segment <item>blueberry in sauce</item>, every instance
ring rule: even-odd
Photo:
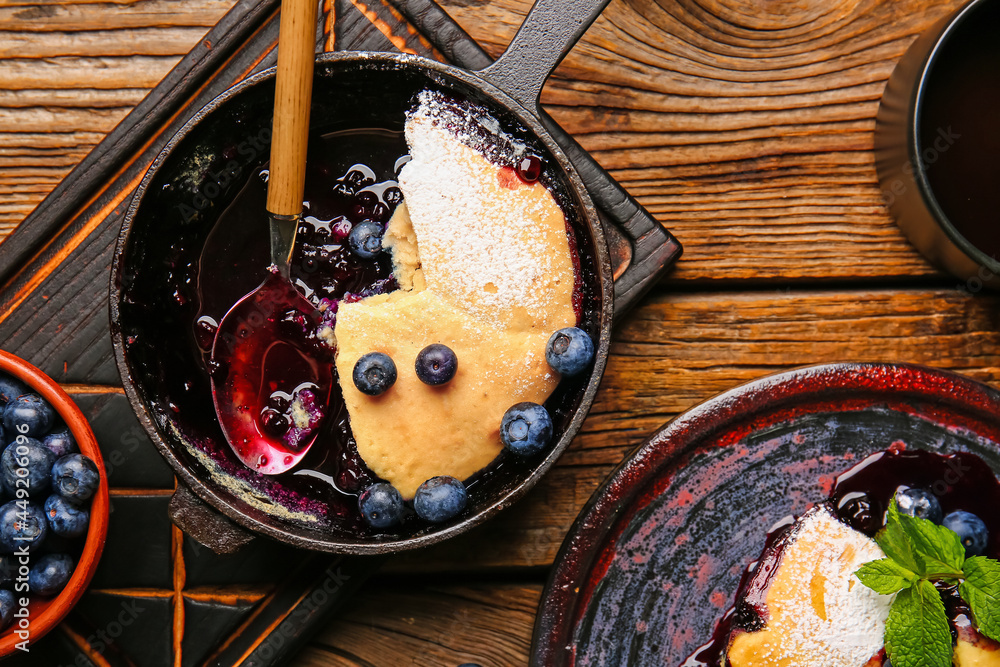
[[[383,191],[383,199],[388,206],[396,206],[403,201],[403,195],[401,190],[395,186],[390,186]]]
[[[263,430],[270,435],[276,437],[282,437],[288,430],[290,426],[288,418],[283,414],[269,407],[262,411],[260,422]]]
[[[405,507],[403,500],[397,489],[387,482],[380,482],[370,486],[360,494],[358,503],[360,512],[365,520],[373,527],[383,529],[400,523],[404,517]]]
[[[535,182],[540,178],[543,164],[541,158],[536,155],[526,155],[517,162],[516,171],[519,177],[526,183],[531,183]]]
[[[458,360],[455,352],[445,345],[435,343],[423,348],[416,358],[415,365],[415,371],[418,378],[426,384],[436,386],[445,384],[451,380],[457,371]]]
[[[571,377],[579,374],[585,370],[592,360],[594,355],[594,345],[589,335],[581,329],[574,327],[557,330],[550,338],[546,347],[546,359],[550,366],[561,375]]]
[[[876,515],[872,508],[872,503],[867,493],[861,492],[851,492],[840,499],[836,508],[837,514],[841,519],[851,527],[866,534],[874,534],[881,526],[881,516]]]
[[[500,434],[503,445],[510,451],[521,456],[529,456],[541,452],[550,442],[553,432],[553,426],[551,418],[547,410],[541,405],[529,402],[523,402],[515,405],[506,411],[501,421]]]
[[[353,381],[358,390],[367,395],[376,396],[385,392],[394,384],[397,378],[397,369],[392,359],[386,354],[379,352],[372,352],[362,356],[356,363],[353,370]]]
[[[467,491],[462,481],[450,476],[438,476],[430,479],[419,486],[415,494],[413,502],[415,512],[420,518],[432,523],[439,523],[449,520],[457,515],[465,508],[467,501]]]
[[[364,259],[372,259],[382,251],[382,239],[384,231],[382,225],[370,220],[364,220],[352,228],[348,236],[348,243],[353,253]]]
[[[289,448],[294,449],[301,447],[309,441],[314,431],[319,427],[324,415],[324,410],[317,400],[319,389],[313,382],[307,382],[295,387],[290,394],[280,390],[272,392],[261,412],[260,423],[261,429],[273,437],[281,439]]]
[[[989,532],[984,522],[976,515],[963,510],[957,510],[945,516],[942,521],[941,525],[955,532],[959,537],[965,549],[967,557],[984,555],[989,541]]]
[[[933,493],[925,489],[919,488],[910,488],[903,486],[896,491],[895,496],[900,513],[906,515],[929,520],[936,524],[940,524],[943,517],[943,512],[939,501]]]

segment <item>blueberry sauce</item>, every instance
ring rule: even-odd
[[[941,455],[894,444],[887,450],[873,454],[839,476],[826,503],[842,522],[872,538],[883,526],[885,515],[897,489],[902,486],[928,489],[936,495],[945,513],[961,509],[971,512],[984,520],[990,532],[990,542],[985,555],[995,559],[1000,558],[1000,483],[989,466],[978,456],[965,452]],[[680,667],[720,667],[732,633],[757,631],[763,628],[767,621],[766,594],[785,548],[794,532],[795,517],[788,517],[768,532],[762,558],[748,565],[737,589],[735,606],[729,609],[717,625],[710,641],[692,654]],[[954,591],[942,590],[953,631],[972,643],[994,646],[994,642],[980,635],[971,624],[969,610]],[[884,650],[867,665],[874,667],[882,665],[886,658]]]
[[[329,504],[331,516],[349,520],[356,512],[356,495],[375,478],[357,454],[333,363],[335,351],[332,335],[339,303],[397,289],[388,253],[368,259],[357,257],[345,243],[351,228],[368,220],[384,226],[402,199],[395,177],[406,158],[406,145],[401,133],[372,129],[327,134],[321,147],[312,148],[306,186],[306,206],[297,234],[290,273],[296,294],[289,294],[289,282],[247,266],[242,257],[267,257],[267,234],[241,234],[239,225],[249,217],[265,215],[267,169],[257,169],[219,218],[205,244],[199,263],[197,301],[201,308],[192,325],[192,335],[201,352],[204,371],[215,381],[219,406],[233,405],[239,427],[226,436],[242,462],[261,473],[296,466],[280,476],[285,487]],[[254,335],[242,340],[225,341],[216,337],[217,327],[249,272],[267,278],[242,318],[254,326]],[[233,359],[220,363],[219,345],[227,345]],[[259,367],[239,361],[263,359]]]
[[[264,474],[277,474],[298,463],[314,440],[332,389],[332,350],[316,335],[325,325],[321,311],[300,295],[294,287],[274,270],[259,288],[235,305],[227,314],[215,338],[210,364],[213,381],[213,398],[226,438],[243,464]]]
[[[265,201],[270,130],[263,125],[274,102],[269,96],[250,91],[239,105],[209,117],[199,129],[185,139],[149,185],[135,218],[143,224],[129,239],[125,257],[130,268],[120,274],[119,325],[129,370],[154,423],[184,467],[232,496],[237,505],[249,497],[247,510],[311,531],[357,539],[387,532],[368,527],[358,511],[358,494],[377,480],[358,455],[335,367],[329,365],[331,393],[324,405],[321,373],[295,354],[329,342],[339,305],[396,289],[389,252],[364,260],[347,248],[350,231],[365,219],[384,225],[403,198],[396,176],[409,158],[403,131],[404,116],[428,82],[390,73],[391,86],[373,91],[379,102],[361,109],[355,97],[321,87],[314,90],[314,117],[319,124],[310,139],[304,209],[291,266],[291,279],[311,306],[274,314],[273,335],[277,350],[297,363],[298,370],[265,370],[244,403],[253,433],[283,441],[280,457],[302,456],[288,473],[260,475],[259,457],[248,467],[235,457],[220,427],[213,403],[211,379],[227,371],[211,361],[211,352],[219,322],[234,304],[261,285],[270,259]],[[567,234],[575,272],[574,308],[580,326],[595,335],[603,315],[601,283],[591,236],[565,180],[541,144],[511,116],[488,117],[483,107],[457,93],[449,93],[456,113],[455,130],[470,146],[483,152],[515,186],[538,181],[550,190],[567,214]],[[527,478],[536,464],[503,453],[498,461],[466,481],[471,508]],[[586,380],[562,382],[546,403],[558,430],[566,426],[579,403]],[[293,433],[295,397],[310,399],[324,410],[311,446],[306,435]],[[389,532],[413,536],[427,527],[411,515]],[[358,87],[370,86],[369,73],[362,73]]]

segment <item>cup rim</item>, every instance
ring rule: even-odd
[[[927,92],[928,80],[943,51],[954,38],[955,33],[969,20],[969,16],[989,0],[972,0],[946,19],[944,28],[936,38],[921,68],[915,88],[908,134],[908,146],[910,162],[913,166],[914,179],[925,203],[933,217],[951,241],[971,260],[995,273],[1000,273],[1000,260],[990,256],[970,242],[954,225],[938,201],[930,184],[923,161],[919,158],[924,148],[921,144],[919,132],[923,116],[923,103]]]
[[[100,484],[92,499],[90,523],[84,547],[69,581],[60,593],[46,602],[41,612],[31,618],[29,645],[35,643],[60,623],[80,599],[87,588],[98,566],[106,541],[109,517],[109,493],[104,464],[96,438],[84,414],[69,395],[51,378],[38,368],[16,355],[0,350],[0,371],[13,375],[27,384],[29,388],[50,403],[64,421],[76,440],[80,451],[94,461],[100,473]],[[0,657],[12,655],[20,638],[12,632],[13,625],[0,633]]]

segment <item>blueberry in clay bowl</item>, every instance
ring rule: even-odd
[[[3,413],[0,463],[0,655],[5,656],[31,646],[57,625],[80,598],[96,568],[106,538],[108,515],[108,495],[100,450],[85,418],[69,396],[38,369],[14,356],[0,350],[0,409]]]

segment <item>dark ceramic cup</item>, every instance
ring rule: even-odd
[[[884,201],[909,240],[931,262],[965,281],[964,287],[974,292],[985,286],[1000,289],[1000,218],[1000,81],[1000,0],[973,0],[940,21],[913,43],[890,77],[878,110],[875,138],[876,167]]]

